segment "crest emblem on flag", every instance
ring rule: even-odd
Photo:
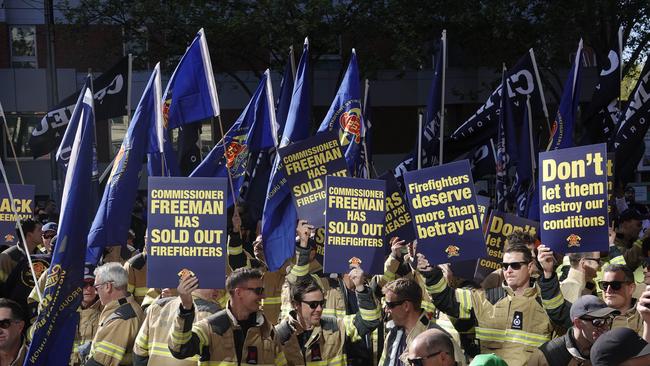
[[[15,240],[15,236],[13,234],[9,233],[4,236],[5,242],[13,242]]]
[[[340,132],[340,138],[342,146],[349,144],[353,140],[359,145],[361,141],[362,116],[361,108],[353,108],[349,110],[344,112],[343,112],[339,118],[339,122],[341,127]]]
[[[224,154],[226,158],[226,165],[229,169],[233,169],[236,171],[238,171],[246,159],[248,155],[248,146],[242,142],[246,139],[246,135],[241,135],[235,137],[228,145]]]
[[[581,237],[575,234],[572,234],[567,237],[568,247],[580,247],[580,245]]]
[[[445,250],[446,255],[447,253],[448,258],[455,257],[460,255],[460,248],[454,245],[449,245]]]

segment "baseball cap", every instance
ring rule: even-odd
[[[470,366],[507,366],[507,363],[501,358],[493,353],[491,354],[480,354],[475,357],[470,364]]]
[[[603,300],[593,295],[584,295],[572,304],[570,311],[570,318],[573,320],[584,316],[588,316],[596,318],[601,318],[610,315],[617,315],[621,313],[618,310],[608,307]]]
[[[58,229],[58,225],[54,222],[49,222],[44,225],[43,224],[42,230],[43,232],[50,231],[57,231]]]
[[[605,333],[599,337],[593,345],[590,351],[590,358],[593,366],[604,366],[617,365],[627,360],[638,357],[650,354],[650,345],[637,334],[634,330],[624,327],[615,328]]]

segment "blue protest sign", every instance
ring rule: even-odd
[[[19,238],[16,233],[16,218],[11,205],[11,201],[5,185],[0,185],[0,242],[2,245],[9,246],[18,242]],[[34,206],[35,185],[24,185],[10,184],[11,191],[13,196],[16,211],[19,219],[33,218]]]
[[[227,178],[217,178],[149,177],[148,234],[148,247],[147,286],[155,288],[177,287],[181,276],[196,275],[199,279],[201,288],[225,289],[227,252],[226,248],[227,240],[226,199]]]
[[[489,209],[490,205],[490,198],[486,196],[478,195],[476,197],[481,222],[484,223],[488,214]]]
[[[393,237],[397,237],[409,243],[415,239],[415,234],[411,220],[411,216],[404,196],[398,185],[397,181],[392,173],[389,171],[378,178],[386,182],[386,214],[385,235],[387,242]],[[390,253],[390,247],[386,245],[386,254]]]
[[[463,160],[429,168],[405,173],[404,178],[410,211],[418,243],[418,251],[423,253],[432,264],[462,261],[479,258],[485,256],[485,246],[479,214],[476,202],[476,194],[468,160]]]
[[[385,257],[384,246],[385,248],[384,229],[386,197],[385,192],[385,182],[381,180],[376,180],[328,176],[326,180],[327,203],[326,214],[324,273],[347,273],[352,265],[358,264],[367,274],[382,274]]]
[[[539,223],[534,221],[519,217],[518,216],[494,210],[490,215],[485,238],[487,249],[487,256],[478,260],[475,273],[474,278],[478,283],[482,282],[488,274],[500,267],[503,257],[504,244],[507,238],[515,231],[522,231],[537,239],[539,238]]]
[[[559,253],[602,251],[608,251],[607,174],[607,153],[605,144],[597,144],[566,149],[556,150],[540,153],[539,158],[541,170],[539,170],[541,239],[544,244]]]
[[[308,139],[287,146],[278,150],[285,170],[287,182],[291,188],[299,219],[304,219],[316,227],[322,227],[325,223],[324,213],[325,209],[325,177],[329,175],[348,177],[347,164],[340,146],[337,131],[322,132]]]

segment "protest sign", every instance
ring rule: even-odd
[[[508,236],[517,231],[522,231],[529,234],[535,238],[538,238],[539,226],[538,222],[519,217],[515,215],[497,211],[492,211],[487,227],[486,237],[487,257],[478,260],[475,273],[474,278],[478,283],[482,282],[489,273],[500,267],[503,257],[504,244]]]
[[[386,200],[385,189],[385,182],[381,180],[362,179],[328,176],[326,182],[327,191],[325,242],[324,273],[347,273],[352,265],[359,265],[368,275],[383,274],[383,266],[385,258],[384,249],[385,245],[384,228]]]
[[[386,182],[386,206],[385,235],[387,242],[393,237],[398,237],[408,243],[415,239],[415,233],[413,227],[410,213],[403,194],[399,187],[396,179],[391,172],[387,172],[378,178]],[[386,245],[386,254],[390,253],[390,246]]]
[[[305,140],[287,146],[278,150],[285,171],[287,182],[291,188],[299,219],[307,220],[312,226],[321,227],[325,222],[324,213],[326,204],[325,177],[329,175],[340,176],[348,176],[347,165],[338,138],[338,132],[323,132]]]
[[[481,223],[484,223],[490,206],[490,198],[485,196],[477,195],[476,198],[479,212],[480,216]]]
[[[566,149],[556,150],[540,153],[539,157],[541,168],[539,173],[540,191],[540,217],[542,242],[557,253],[604,251],[608,251],[607,176],[607,156],[605,144],[597,144]]]
[[[461,261],[483,257],[485,253],[485,247],[477,204],[474,183],[471,175],[470,166],[468,160],[464,160],[434,167],[405,173],[404,178],[410,211],[418,243],[418,251],[426,255],[428,260],[433,264]]]
[[[5,246],[10,246],[18,242],[20,238],[17,234],[16,229],[16,219],[6,187],[6,185],[0,185],[0,243]],[[14,201],[16,212],[18,215],[18,219],[27,219],[33,217],[34,207],[34,203],[35,185],[23,185],[11,184],[10,186]]]
[[[148,242],[147,287],[153,288],[177,287],[181,276],[194,275],[198,277],[201,288],[225,289],[227,251],[226,200],[227,178],[217,178],[149,177]]]

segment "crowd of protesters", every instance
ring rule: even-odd
[[[393,236],[382,275],[367,276],[359,266],[351,265],[348,273],[324,273],[312,225],[301,219],[296,224],[295,255],[276,272],[269,271],[264,260],[264,241],[242,211],[230,215],[226,289],[201,288],[201,279],[189,272],[180,274],[177,288],[148,288],[146,235],[142,206],[135,214],[127,246],[106,248],[100,265],[85,270],[79,322],[69,365],[477,365],[650,365],[650,286],[650,230],[643,230],[650,219],[647,208],[629,197],[619,199],[614,222],[610,230],[608,252],[573,253],[563,256],[524,232],[513,232],[504,245],[502,265],[480,284],[454,276],[449,265],[432,265],[417,249],[417,242],[408,243]],[[47,268],[56,245],[56,206],[50,201],[21,223],[25,243],[17,229],[18,243],[0,252],[0,365],[23,365],[35,321],[44,300],[39,296],[46,284]]]

